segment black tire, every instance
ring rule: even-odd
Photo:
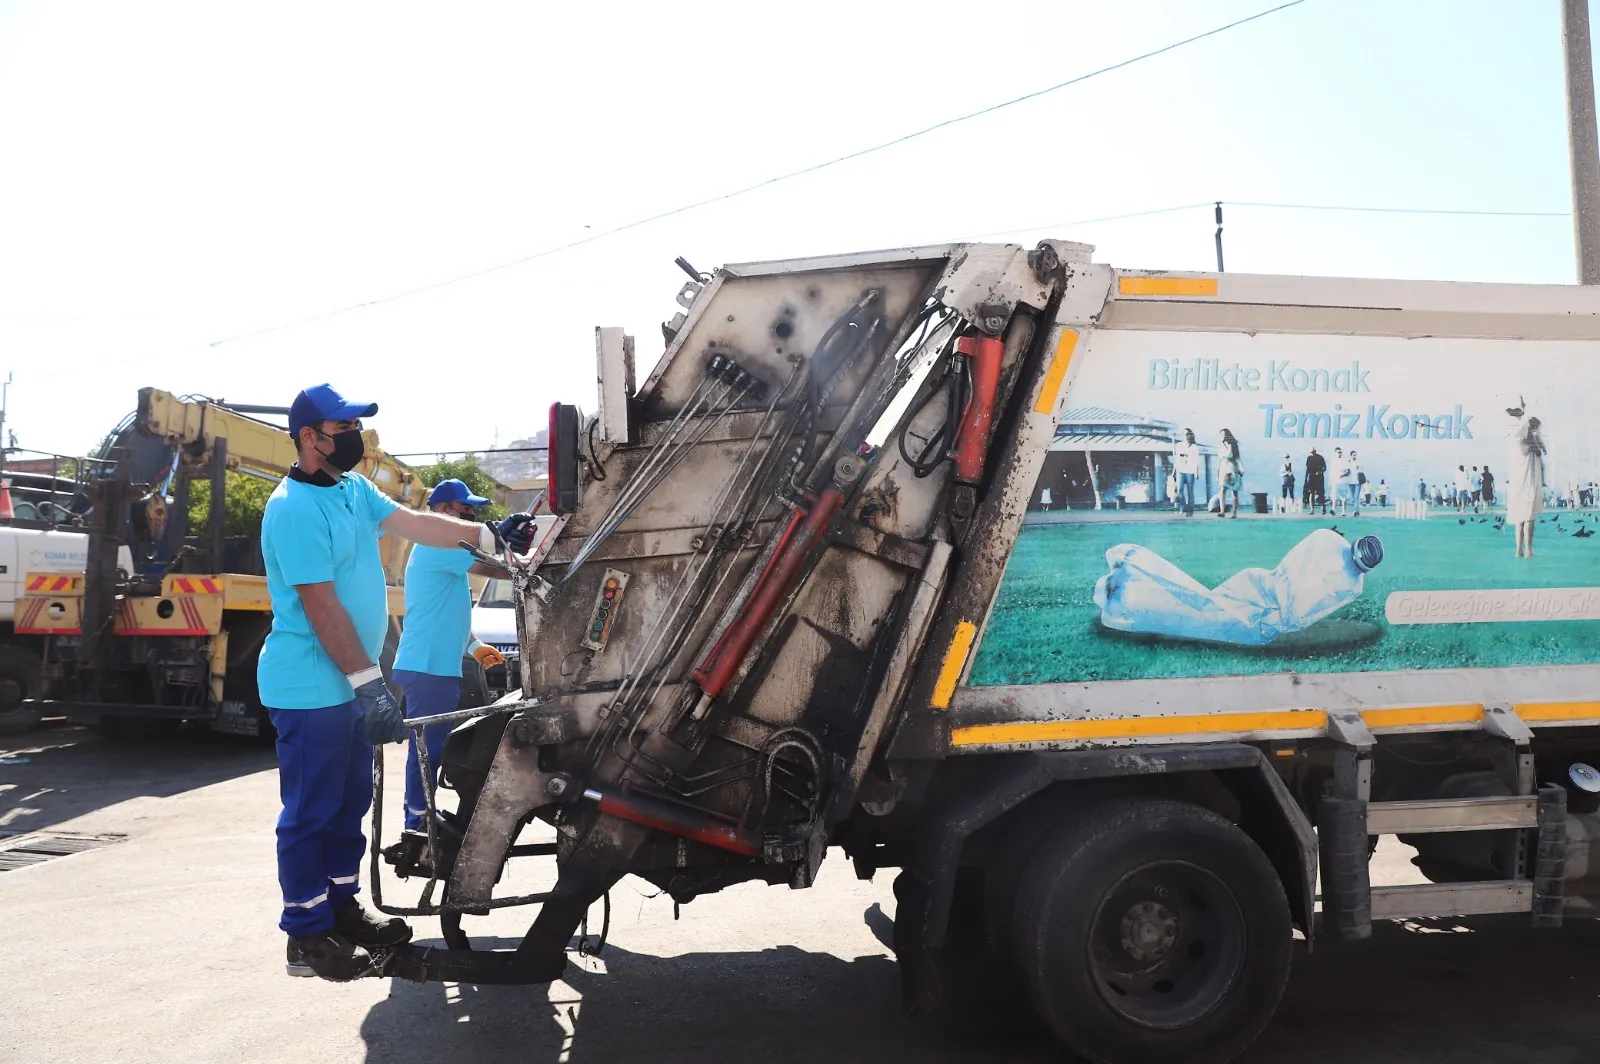
[[[239,735],[244,742],[262,745],[273,745],[277,735],[268,710],[260,704],[256,673],[256,663],[253,656],[250,660],[238,663],[230,663],[224,683],[223,700],[242,702],[254,718],[257,729],[256,736]]]
[[[1156,799],[1118,799],[1087,810],[1046,840],[1021,878],[1012,925],[1014,955],[1039,1016],[1071,1049],[1096,1064],[1141,1064],[1152,1061],[1216,1064],[1232,1060],[1254,1041],[1276,1010],[1289,977],[1293,926],[1282,886],[1269,860],[1248,836],[1222,817],[1189,803]]]
[[[270,627],[270,618],[245,615],[241,610],[226,614],[225,623],[229,633],[229,649],[223,693],[224,700],[243,702],[256,721],[257,733],[254,737],[240,736],[246,743],[273,745],[277,737],[269,712],[260,702],[258,686],[259,655]]]
[[[25,733],[37,726],[42,715],[38,709],[22,706],[23,699],[38,699],[41,689],[41,663],[37,654],[22,645],[0,645],[0,735],[13,735]]]
[[[997,900],[989,896],[995,886],[994,877],[979,874],[977,869],[963,869],[954,885],[943,947],[927,950],[920,942],[927,903],[926,891],[914,875],[904,872],[895,880],[896,914],[894,925],[894,950],[901,965],[924,964],[920,977],[931,980],[932,1001],[918,1001],[921,986],[902,969],[903,988],[907,1010],[927,1012],[945,1032],[962,1036],[1035,1034],[1041,1030],[1011,959],[1010,945],[1000,927],[1009,925],[1009,914],[996,911],[1002,905],[1009,908],[1010,896]]]

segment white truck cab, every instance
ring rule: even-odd
[[[23,597],[30,579],[80,579],[88,565],[88,531],[35,527],[13,522],[0,525],[0,735],[22,733],[37,724],[38,712],[24,707],[24,700],[40,697],[42,669],[42,643],[39,636],[18,635],[14,630],[18,600]],[[125,572],[132,572],[132,554],[126,546],[119,549],[118,564]]]
[[[0,620],[8,624],[15,620],[15,602],[23,594],[28,574],[64,574],[81,575],[87,567],[88,551],[87,531],[21,527],[14,525],[0,526]],[[126,572],[131,572],[133,564],[130,550],[125,546],[119,550],[118,565]]]

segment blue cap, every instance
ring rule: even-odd
[[[328,384],[323,383],[306,388],[297,394],[290,408],[289,419],[290,434],[297,436],[300,429],[308,425],[314,425],[325,420],[350,420],[374,416],[378,411],[377,403],[361,403],[347,401]]]
[[[429,505],[450,502],[464,502],[474,507],[487,505],[491,500],[472,494],[466,484],[461,480],[452,478],[442,481],[431,490],[427,501]]]

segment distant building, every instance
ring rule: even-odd
[[[543,429],[531,438],[514,440],[504,448],[497,448],[478,454],[479,466],[507,488],[507,505],[513,510],[520,510],[529,506],[540,489],[544,488],[547,482],[548,458],[548,431]]]
[[[510,511],[517,512],[530,511],[546,486],[546,481],[542,480],[507,489],[505,504]],[[536,512],[548,512],[548,508],[541,503]]]
[[[1152,509],[1175,506],[1175,498],[1168,478],[1173,472],[1173,451],[1182,437],[1182,428],[1173,422],[1097,407],[1082,407],[1065,410],[1046,456],[1044,466],[1028,507],[1030,511],[1102,509]],[[1216,489],[1216,456],[1214,448],[1201,444],[1202,467],[1195,486],[1195,505],[1202,508]]]

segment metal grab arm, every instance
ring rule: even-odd
[[[493,704],[489,706],[456,710],[422,717],[405,718],[403,722],[408,729],[417,730],[437,724],[459,722],[504,712],[518,712],[545,704],[543,699],[524,699],[511,702]]]

